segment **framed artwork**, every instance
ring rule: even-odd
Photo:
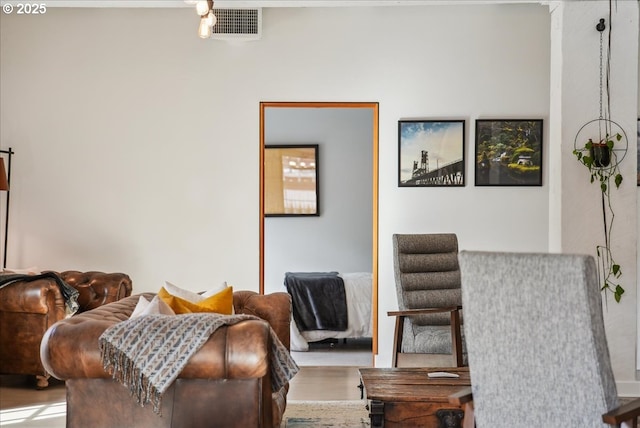
[[[318,148],[318,144],[309,144],[305,145],[265,145],[264,163],[264,216],[278,217],[291,216],[319,216]]]
[[[465,186],[465,120],[399,120],[398,125],[399,164],[398,187]]]
[[[475,186],[542,186],[542,179],[543,119],[516,120],[512,119],[501,120],[478,120],[476,121],[475,144]]]
[[[637,186],[640,186],[640,119],[639,117],[637,124]]]

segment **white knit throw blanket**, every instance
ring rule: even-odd
[[[233,315],[223,315],[212,313],[194,313],[173,316],[163,315],[148,315],[121,322],[107,329],[99,338],[99,343],[104,369],[112,372],[112,377],[128,388],[137,401],[142,406],[152,401],[154,413],[160,414],[161,397],[181,372],[192,355],[196,353],[216,329],[222,326],[235,324],[242,321],[261,318],[250,315],[239,314]],[[288,350],[281,342],[274,331],[270,329],[272,346],[271,353],[272,359],[271,364],[272,391],[279,391],[299,370]]]

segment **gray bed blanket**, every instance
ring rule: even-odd
[[[293,317],[300,331],[319,330],[342,331],[346,330],[348,325],[348,315],[346,297],[343,279],[335,272],[286,272],[285,277],[285,286],[288,292],[292,297]]]

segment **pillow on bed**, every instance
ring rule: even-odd
[[[233,313],[233,287],[226,287],[221,291],[195,302],[190,301],[170,293],[163,287],[158,291],[158,295],[165,303],[169,305],[176,314],[180,314],[200,312],[214,312],[229,315]]]
[[[155,314],[171,315],[175,315],[175,313],[167,303],[166,303],[160,298],[156,296],[149,302],[144,296],[140,296],[138,303],[135,308],[130,317],[131,319],[146,315]]]

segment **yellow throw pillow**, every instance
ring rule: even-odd
[[[173,309],[176,314],[180,314],[200,312],[214,312],[228,315],[232,314],[233,306],[233,287],[228,287],[217,293],[198,302],[194,303],[171,294],[163,287],[158,291],[158,296]]]

